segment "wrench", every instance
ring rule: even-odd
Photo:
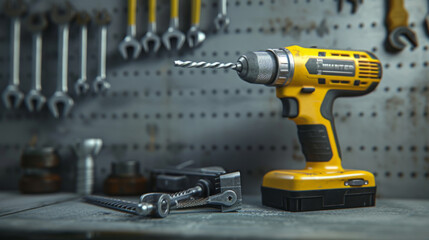
[[[179,30],[178,31],[179,21],[179,0],[171,0],[170,3],[171,7],[170,12],[170,24],[166,32],[163,34],[162,39],[164,46],[168,49],[166,50],[171,50],[171,41],[175,39],[176,39],[177,42],[176,49],[179,50],[181,49],[184,43],[186,38],[184,34]]]
[[[201,0],[192,0],[192,5],[191,14],[192,12],[191,21],[191,27],[187,33],[187,37],[188,43],[191,48],[199,46],[205,39],[206,37],[205,33],[200,30],[199,27],[200,23],[201,5]]]
[[[99,58],[98,75],[93,83],[93,87],[95,92],[102,92],[106,91],[111,87],[110,83],[106,81],[106,69],[107,47],[107,28],[111,20],[111,18],[107,10],[103,9],[104,10],[96,12],[95,17],[95,22],[99,27]]]
[[[42,60],[42,44],[43,40],[42,35],[43,30],[47,28],[48,22],[44,13],[39,13],[37,14],[31,14],[28,18],[26,22],[27,27],[29,31],[33,33],[32,42],[33,40],[33,78],[31,90],[30,90],[25,99],[25,102],[30,112],[36,111],[40,111],[45,103],[46,99],[41,93],[41,82]]]
[[[145,52],[149,52],[150,50],[150,46],[149,46],[152,42],[153,48],[152,50],[155,54],[159,49],[161,44],[160,43],[160,39],[158,35],[156,33],[156,0],[149,0],[148,5],[149,5],[148,24],[148,28],[147,32],[141,41],[143,48]]]
[[[352,4],[352,6],[351,13],[354,14],[357,12],[359,6],[363,4],[363,0],[346,0]],[[341,12],[343,7],[344,1],[345,0],[338,0],[338,12]]]
[[[60,116],[59,109],[59,105],[63,105],[63,112],[62,116],[67,116],[70,112],[74,104],[73,99],[67,94],[68,90],[68,64],[69,30],[69,22],[75,17],[75,12],[69,2],[66,2],[66,5],[64,9],[59,9],[58,5],[54,5],[51,12],[51,17],[54,23],[58,25],[59,38],[58,51],[58,68],[57,85],[56,90],[53,95],[48,102],[48,106],[54,117],[59,118]]]
[[[413,46],[413,47],[417,47],[418,45],[417,37],[415,32],[411,30],[408,26],[408,13],[404,6],[404,0],[389,0],[389,8],[386,21],[387,26],[389,34],[387,39],[388,49],[396,52],[405,49],[406,45],[400,38],[400,36],[405,36],[408,40]]]
[[[218,3],[219,12],[218,13],[214,21],[216,28],[218,31],[222,29],[227,28],[230,22],[230,20],[227,14],[227,0],[219,0]]]
[[[138,57],[141,51],[141,46],[136,38],[136,8],[137,0],[128,0],[128,22],[127,33],[125,37],[121,43],[119,45],[119,50],[121,54],[124,59],[128,59],[128,54],[127,50],[132,49],[133,51],[132,58],[135,59]]]
[[[27,8],[26,4],[21,0],[14,1],[6,0],[4,6],[4,11],[11,19],[11,46],[10,51],[11,63],[11,70],[12,74],[8,85],[4,91],[3,90],[2,98],[5,105],[8,109],[12,108],[18,109],[25,95],[19,90],[19,85],[20,81],[19,77],[20,57],[20,37],[21,23],[20,16],[26,12]]]
[[[80,24],[81,47],[81,56],[80,77],[75,83],[75,91],[77,95],[83,94],[87,93],[89,89],[89,85],[87,82],[87,37],[88,25],[91,20],[89,15],[87,12],[83,11],[77,14],[77,22],[79,26]]]

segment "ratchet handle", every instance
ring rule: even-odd
[[[155,23],[156,21],[156,0],[149,0],[148,6],[149,5],[148,15],[148,19],[149,23]]]
[[[191,13],[191,24],[194,25],[199,25],[200,21],[201,7],[201,0],[192,0]]]
[[[131,26],[135,26],[136,24],[136,14],[137,0],[128,0],[128,25]]]

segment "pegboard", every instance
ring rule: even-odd
[[[111,161],[140,160],[143,174],[148,174],[151,168],[175,165],[192,159],[196,166],[220,165],[230,170],[241,170],[244,193],[258,194],[263,175],[270,170],[302,168],[305,164],[293,122],[281,117],[281,103],[275,96],[274,88],[249,84],[240,80],[233,70],[178,69],[173,66],[173,59],[234,62],[243,52],[294,45],[346,49],[362,49],[372,51],[380,58],[384,69],[382,81],[376,90],[367,96],[337,99],[334,106],[334,115],[345,168],[369,170],[376,175],[378,197],[401,197],[428,198],[429,170],[429,120],[428,39],[423,21],[427,13],[427,1],[405,1],[411,27],[418,35],[419,45],[416,49],[407,48],[396,54],[387,53],[384,47],[387,31],[385,25],[386,1],[365,1],[354,15],[350,13],[351,5],[346,2],[341,13],[337,11],[337,2],[332,0],[269,1],[241,0],[228,1],[228,13],[232,22],[226,31],[215,32],[213,21],[218,10],[217,1],[205,0],[202,5],[201,27],[208,35],[203,45],[193,50],[186,46],[178,52],[168,52],[163,48],[156,54],[142,54],[136,61],[124,61],[116,48],[125,35],[127,6],[124,0],[76,0],[71,2],[77,10],[94,11],[103,5],[113,16],[108,32],[107,78],[112,85],[110,92],[79,97],[73,93],[73,85],[79,74],[80,47],[79,30],[75,23],[70,29],[69,87],[76,104],[69,117],[55,120],[45,107],[41,113],[29,113],[24,106],[17,110],[7,110],[1,105],[0,113],[0,187],[5,190],[16,189],[20,175],[19,158],[23,148],[36,136],[38,145],[52,145],[58,147],[62,158],[63,191],[73,191],[76,160],[71,149],[78,139],[93,137],[102,138],[105,144],[96,162],[96,190],[100,191],[104,180],[109,174]],[[57,59],[57,27],[52,23],[44,33],[43,72],[43,93],[50,98],[55,88]],[[9,75],[9,19],[2,14],[0,20],[0,90],[6,87]],[[23,28],[21,43],[21,89],[27,93],[30,86],[31,72],[31,35]],[[92,82],[97,72],[97,27],[89,25],[88,79]],[[158,33],[162,34],[167,28],[169,20],[169,0],[159,0],[157,10]],[[137,33],[140,39],[145,32],[147,23],[147,1],[138,0]],[[180,1],[180,29],[186,32],[190,24],[190,1]],[[48,11],[54,0],[38,1],[28,1],[31,11]]]

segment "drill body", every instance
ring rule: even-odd
[[[363,51],[351,51],[309,48],[303,48],[296,45],[284,48],[257,52],[249,52],[239,58],[236,69],[240,77],[247,82],[276,86],[276,94],[283,104],[283,116],[293,120],[298,126],[298,135],[306,161],[306,169],[298,170],[275,170],[265,174],[261,188],[263,204],[291,211],[302,211],[353,207],[374,206],[376,187],[374,177],[372,173],[360,170],[344,170],[341,165],[341,155],[334,124],[332,109],[334,100],[338,97],[347,97],[364,95],[374,90],[381,79],[382,71],[380,61],[371,53]]]
[[[332,109],[334,100],[339,97],[361,96],[371,92],[376,88],[382,76],[382,69],[380,61],[370,52],[360,51],[308,48],[303,48],[295,45],[283,48],[263,51],[249,52],[241,56],[236,63],[215,63],[184,61],[175,61],[176,66],[204,68],[231,68],[237,71],[240,78],[250,83],[261,84],[276,87],[276,94],[283,104],[283,116],[292,120],[296,123],[298,130],[298,135],[306,161],[306,168],[298,170],[275,170],[268,173],[264,176],[261,189],[262,193],[262,201],[264,205],[292,211],[304,211],[356,207],[375,206],[376,185],[373,174],[368,171],[343,169],[341,165],[341,155],[334,124]]]

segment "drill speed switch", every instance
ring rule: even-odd
[[[334,124],[332,109],[334,100],[339,97],[348,97],[364,95],[374,90],[381,79],[382,73],[381,63],[374,54],[364,51],[353,51],[311,48],[304,48],[297,46],[291,46],[279,49],[270,49],[263,51],[249,52],[239,57],[236,63],[214,63],[183,61],[176,61],[175,66],[205,68],[230,68],[236,70],[240,78],[249,83],[262,84],[276,87],[276,94],[283,104],[283,116],[288,117],[298,125],[298,135],[306,161],[306,167],[302,170],[277,170],[269,172],[264,176],[262,188],[262,196],[263,204],[291,211],[299,211],[350,207],[373,206],[375,202],[375,182],[373,174],[365,171],[343,169],[341,165],[341,155]]]

